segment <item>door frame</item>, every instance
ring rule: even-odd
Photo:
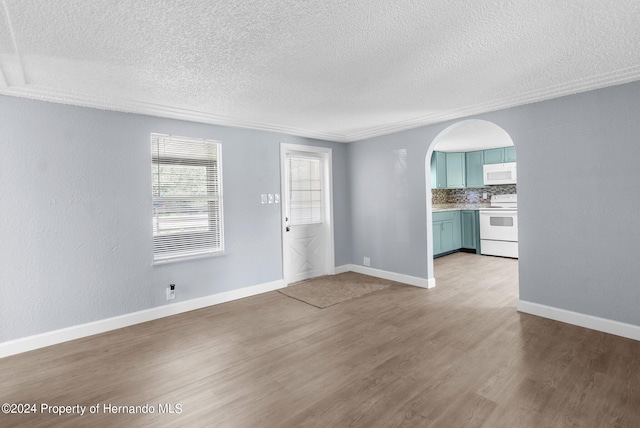
[[[285,285],[289,285],[289,279],[287,276],[285,249],[286,239],[286,227],[285,218],[287,214],[288,199],[286,182],[285,178],[286,168],[286,158],[288,152],[308,153],[318,156],[322,159],[323,171],[323,186],[326,190],[322,193],[323,197],[324,219],[322,231],[325,244],[323,274],[327,275],[331,275],[335,274],[335,258],[334,235],[333,206],[332,167],[332,148],[282,143],[280,145],[280,170],[281,192],[281,226],[282,240],[281,244],[282,274]]]

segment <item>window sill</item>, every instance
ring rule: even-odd
[[[225,251],[219,251],[215,252],[202,254],[186,256],[180,256],[162,259],[153,261],[152,266],[160,266],[182,262],[204,259],[208,258],[212,258],[226,255]]]

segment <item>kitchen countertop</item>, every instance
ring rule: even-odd
[[[436,204],[432,205],[432,212],[440,212],[462,210],[478,210],[482,208],[486,208],[490,206],[490,203],[481,203],[479,204]]]

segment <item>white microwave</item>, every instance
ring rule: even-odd
[[[517,180],[517,173],[516,162],[509,162],[511,163],[488,164],[483,166],[483,179],[484,185],[516,184]]]

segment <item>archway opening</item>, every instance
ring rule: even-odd
[[[495,123],[478,119],[462,120],[447,127],[436,136],[428,148],[425,163],[427,198],[427,258],[428,270],[432,275],[433,284],[437,281],[433,260],[461,252],[473,253],[479,256],[490,256],[514,259],[517,267],[518,252],[517,239],[517,166],[514,143],[508,133]],[[513,174],[503,180],[494,180],[493,169],[499,174]],[[499,210],[491,205],[506,205],[510,210]]]

